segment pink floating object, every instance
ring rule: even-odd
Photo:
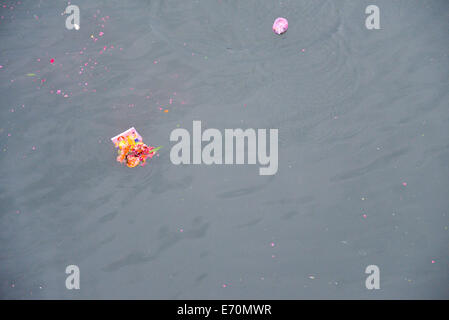
[[[281,34],[286,32],[288,28],[288,23],[287,19],[280,17],[278,17],[274,22],[273,27],[273,31],[277,34]]]

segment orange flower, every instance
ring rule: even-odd
[[[128,156],[127,159],[127,166],[131,168],[135,167],[136,166],[140,163],[140,161],[138,157],[130,156]]]

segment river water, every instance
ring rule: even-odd
[[[449,107],[449,2],[441,0],[299,1],[221,0],[181,1],[117,0],[72,2],[80,8],[80,30],[68,30],[65,25],[67,1],[14,1],[0,0],[0,297],[4,299],[250,299],[386,299],[448,299],[449,267]],[[192,131],[193,120],[199,120],[205,128],[279,129],[279,166],[276,175],[260,176],[259,165],[174,165],[170,158],[170,133],[178,127]],[[134,125],[147,144],[163,147],[147,166],[130,169],[115,160],[116,154],[110,138]],[[365,25],[367,5],[377,5],[380,10],[380,30],[368,30]],[[377,265],[380,271],[380,290],[368,290],[365,285],[368,265]],[[79,266],[80,290],[68,290],[65,285],[68,265]],[[273,21],[280,16],[289,19],[289,30],[281,36],[271,32]]]

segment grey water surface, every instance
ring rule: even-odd
[[[0,299],[445,299],[449,298],[449,2],[444,0],[280,1],[241,0],[161,1],[137,0],[71,1],[80,8],[80,30],[65,29],[67,1],[0,0]],[[174,165],[170,158],[170,133],[178,127],[192,131],[192,122],[200,119],[203,128],[279,129],[279,168],[275,175],[259,176],[259,165]],[[147,166],[130,169],[116,162],[116,152],[109,139],[134,125],[147,144],[163,147]],[[377,5],[380,10],[380,30],[368,30],[365,25],[367,5]],[[374,264],[380,269],[380,290],[367,290],[365,268]],[[69,264],[80,268],[80,290],[68,290],[65,284]],[[280,16],[289,19],[289,30],[281,36],[271,32],[273,21]]]

